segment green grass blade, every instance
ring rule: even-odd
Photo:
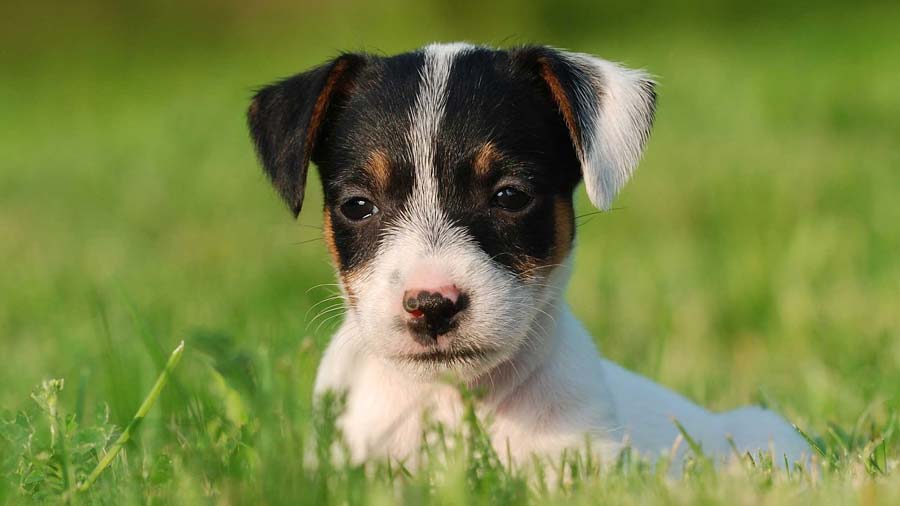
[[[701,444],[697,441],[690,435],[682,424],[676,419],[672,417],[672,421],[686,441],[694,455],[699,458],[703,458],[705,455],[702,449]]]
[[[813,438],[795,424],[792,424],[793,427],[804,439],[818,454],[824,458],[828,459],[828,455],[825,449],[818,444]]]
[[[88,490],[113,460],[124,445],[128,442],[140,423],[152,407],[164,388],[172,372],[180,361],[184,348],[184,340],[173,351],[158,378],[129,424],[88,477],[78,488],[79,492],[84,492]]]

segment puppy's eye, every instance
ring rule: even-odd
[[[491,204],[509,211],[518,211],[523,209],[531,202],[532,198],[530,195],[518,189],[511,187],[504,187],[495,193]]]
[[[353,197],[341,205],[340,208],[341,213],[348,219],[352,221],[361,221],[367,219],[380,212],[377,206],[372,202],[367,199],[360,197]]]

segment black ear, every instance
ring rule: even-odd
[[[656,97],[653,81],[642,71],[628,69],[617,64],[585,54],[568,52],[547,47],[531,46],[512,51],[513,59],[540,76],[557,105],[568,129],[580,161],[586,189],[592,203],[600,209],[608,209],[614,197],[631,176],[642,155],[654,117]]]
[[[363,65],[365,57],[355,54],[345,54],[328,63],[263,88],[255,94],[247,112],[249,129],[262,165],[274,186],[296,216],[301,210],[308,166],[327,115],[334,103],[347,95],[353,77]]]

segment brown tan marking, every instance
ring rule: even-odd
[[[527,281],[541,279],[543,268],[546,264],[544,260],[532,256],[524,255],[515,261],[513,267],[517,272],[520,279]]]
[[[574,213],[573,204],[571,198],[567,196],[557,196],[554,203],[555,237],[550,263],[558,265],[562,263],[566,258],[570,252],[574,235]]]
[[[368,158],[363,168],[372,178],[376,185],[381,189],[387,189],[390,181],[390,161],[386,152],[380,149],[376,149],[370,153]]]
[[[580,155],[582,151],[580,132],[577,124],[572,106],[565,92],[565,89],[557,76],[552,69],[549,60],[545,57],[541,57],[537,60],[540,67],[540,74],[549,87],[551,94],[559,107],[576,149]]]
[[[328,77],[326,82],[316,100],[306,133],[304,157],[303,162],[304,167],[308,165],[321,124],[324,119],[333,94],[338,84],[339,80],[347,69],[349,65],[349,61],[341,59],[336,62]]]
[[[476,155],[473,164],[473,168],[477,176],[482,177],[487,176],[493,164],[501,158],[501,154],[493,142],[488,142],[484,144]]]
[[[327,208],[324,212],[323,221],[323,233],[326,246],[333,261],[336,267],[340,270],[341,266],[340,258],[338,252],[335,242],[333,229],[330,212]]]
[[[554,202],[554,219],[555,223],[554,232],[554,244],[548,257],[544,259],[528,256],[524,256],[515,262],[514,267],[523,280],[536,280],[544,278],[555,268],[563,263],[571,250],[572,242],[574,235],[574,213],[572,200],[565,196],[556,196]]]
[[[351,286],[352,278],[352,274],[344,272],[335,242],[330,212],[327,208],[323,217],[323,233],[326,246],[333,261],[336,268],[337,268],[350,304],[355,306],[357,302],[357,298]]]

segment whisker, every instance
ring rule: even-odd
[[[582,218],[607,213],[614,211],[623,210],[627,208],[623,206],[624,207],[617,207],[611,208],[607,210],[598,210],[585,213],[575,216],[575,220]]]
[[[323,310],[317,313],[315,317],[308,323],[305,330],[309,330],[309,327],[314,323],[321,317],[334,312],[345,309],[344,304],[342,303],[340,304],[336,304],[326,308]]]
[[[304,316],[304,319],[308,319],[310,312],[317,307],[325,303],[340,299],[340,300],[344,300],[345,298],[343,294],[338,294],[325,298],[314,304],[308,309]]]
[[[582,222],[578,223],[576,223],[575,227],[576,229],[593,221],[594,217],[589,217],[588,219]]]
[[[319,284],[311,287],[307,289],[305,293],[307,294],[311,291],[318,288],[325,287],[340,287],[340,285],[336,283],[322,283],[324,284]]]
[[[292,243],[291,244],[296,246],[297,245],[303,245],[317,241],[322,241],[325,239],[322,237],[317,237],[315,238],[306,240],[298,242]]]
[[[318,335],[319,331],[324,324],[337,318],[344,316],[346,313],[345,311],[343,312],[339,312],[324,319],[320,322],[316,329],[314,333]]]

